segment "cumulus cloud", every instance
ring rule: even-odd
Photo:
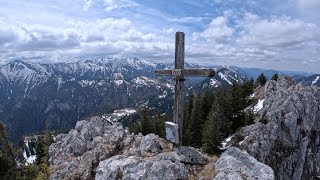
[[[114,18],[106,18],[93,21],[81,21],[71,20],[65,22],[64,27],[54,27],[36,24],[29,24],[18,22],[14,23],[3,20],[0,21],[0,35],[0,47],[7,51],[0,54],[0,58],[22,58],[26,59],[32,57],[49,57],[53,59],[84,58],[89,58],[111,56],[119,56],[130,57],[138,54],[149,57],[159,57],[161,53],[165,53],[170,49],[174,49],[172,46],[173,39],[169,40],[164,36],[148,32],[142,32],[135,27],[130,20],[123,18],[118,19]],[[16,56],[18,52],[20,55]]]
[[[57,0],[53,2],[40,3],[35,0],[30,0],[30,9],[27,2],[19,0],[8,3],[0,3],[0,54],[0,63],[18,58],[25,59],[59,61],[110,56],[117,57],[135,57],[165,60],[174,60],[174,32],[183,30],[186,34],[186,60],[201,63],[236,65],[276,68],[284,67],[288,69],[300,68],[305,66],[316,71],[320,71],[316,64],[320,63],[320,40],[319,21],[292,13],[300,8],[305,12],[310,12],[320,8],[318,0],[289,0],[281,2],[281,9],[271,5],[279,1],[271,0],[262,5],[259,1],[250,1],[238,2],[209,0],[215,3],[215,10],[210,9],[210,3],[206,5],[195,1],[190,1],[192,5],[175,0],[174,4],[182,6],[178,9],[168,7],[161,1],[149,3],[133,0],[89,0],[73,1]],[[292,2],[291,14],[283,14],[282,10],[288,2]],[[255,9],[259,7],[263,9]]]
[[[281,67],[285,69],[291,69],[302,61],[306,64],[318,62],[320,56],[316,52],[320,45],[320,35],[319,26],[313,23],[309,23],[299,19],[292,18],[288,16],[275,16],[265,17],[246,12],[238,17],[233,26],[230,26],[233,16],[222,16],[213,18],[209,25],[204,31],[193,34],[193,44],[189,46],[189,51],[193,51],[189,55],[193,57],[206,57],[206,61],[217,64],[240,65],[246,65],[250,64],[258,67],[277,68]]]
[[[238,27],[240,30],[240,38],[236,40],[245,45],[264,47],[286,48],[297,47],[304,44],[315,40],[319,40],[319,27],[315,24],[303,22],[303,21],[285,16],[277,17],[273,17],[266,19],[253,14],[247,13],[244,18],[238,22]]]
[[[207,28],[202,32],[193,34],[194,39],[200,39],[202,38],[208,41],[211,41],[219,43],[224,43],[228,40],[229,40],[233,33],[234,33],[234,29],[233,28],[228,26],[228,21],[227,17],[220,16],[213,19]]]

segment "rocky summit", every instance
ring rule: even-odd
[[[75,128],[65,135],[58,135],[56,138],[56,143],[52,144],[49,149],[50,163],[50,168],[53,173],[49,179],[98,179],[96,180],[108,179],[188,179],[188,172],[198,166],[199,167],[208,163],[208,160],[198,151],[191,147],[184,147],[176,148],[169,142],[153,134],[149,134],[145,136],[138,134],[139,135],[130,134],[124,129],[120,123],[111,123],[103,118],[96,116],[78,122]]]
[[[268,165],[274,170],[276,179],[294,180],[307,179],[317,179],[320,175],[320,132],[320,89],[315,86],[305,86],[301,84],[297,84],[289,78],[285,77],[281,77],[276,81],[268,81],[265,87],[265,97],[264,106],[260,113],[260,122],[249,126],[243,129],[241,133],[243,141],[239,143],[241,148],[245,150],[259,161]]]
[[[266,180],[274,180],[274,171],[268,166],[258,161],[247,153],[243,152],[239,149],[235,147],[230,147],[223,153],[216,163],[216,170],[219,173],[215,176],[214,180],[242,180],[244,179],[251,180],[261,179]]]

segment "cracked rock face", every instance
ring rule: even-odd
[[[272,169],[268,166],[256,160],[255,158],[235,147],[230,147],[223,153],[216,163],[216,169],[219,173],[215,176],[214,180],[240,180],[244,179],[251,180],[261,179],[266,180],[274,180],[274,173]]]
[[[153,134],[149,134],[145,136],[130,134],[126,132],[120,123],[111,124],[101,117],[95,116],[77,123],[75,129],[70,131],[67,135],[60,135],[56,136],[57,142],[51,145],[49,149],[49,156],[50,170],[54,173],[50,176],[50,180],[71,179],[150,179],[188,179],[188,165],[205,165],[208,161],[200,152],[193,148],[189,147],[174,148],[172,144]]]
[[[245,139],[241,144],[241,148],[246,150],[250,154],[260,161],[272,167],[275,173],[276,179],[286,179],[290,180],[309,179],[313,179],[320,175],[320,143],[319,139],[320,135],[320,88],[313,86],[304,86],[284,77],[280,77],[277,81],[269,81],[266,85],[266,99],[261,114],[263,120],[259,123],[248,126],[242,131],[242,135]]]

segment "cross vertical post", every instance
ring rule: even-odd
[[[180,75],[175,77],[174,96],[174,116],[173,114],[174,123],[178,124],[179,138],[178,146],[182,144],[182,139],[183,119],[183,97],[184,77],[183,71],[184,67],[184,48],[185,44],[184,40],[186,35],[182,32],[178,32],[176,33],[175,54],[175,69],[180,70],[181,74]]]
[[[168,69],[156,70],[155,73],[158,76],[174,76],[174,82],[175,80],[174,89],[174,95],[173,118],[173,122],[165,122],[166,128],[166,138],[181,147],[182,143],[183,119],[184,102],[183,101],[184,98],[183,93],[184,86],[185,76],[202,77],[213,77],[215,73],[212,69],[204,69],[206,68],[198,69],[184,69],[184,60],[185,56],[184,51],[185,42],[184,40],[186,35],[182,32],[176,32],[175,53],[175,69]]]

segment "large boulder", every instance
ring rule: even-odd
[[[215,176],[214,180],[243,180],[241,179],[254,180],[258,179],[265,180],[274,180],[274,173],[272,169],[268,166],[258,161],[247,153],[243,152],[239,149],[235,147],[229,147],[221,156],[216,163],[216,170],[219,173]]]
[[[96,116],[78,122],[75,129],[70,131],[67,135],[59,135],[56,142],[49,147],[49,159],[50,167],[53,173],[50,177],[50,179],[87,179],[92,179],[94,174],[95,168],[101,160],[104,160],[116,154],[120,149],[123,143],[122,143],[125,136],[125,131],[120,123],[116,123],[112,124],[105,122],[103,118]]]
[[[276,179],[300,180],[301,179],[313,179],[320,175],[320,102],[320,89],[315,86],[304,86],[301,84],[297,84],[289,78],[281,77],[276,81],[270,81],[266,83],[264,107],[260,112],[261,118],[260,123],[254,124],[247,127],[242,130],[241,134],[244,140],[240,143],[240,147],[244,149],[258,160],[270,166],[275,172]]]
[[[73,179],[131,179],[188,179],[188,175],[190,164],[197,166],[202,166],[209,162],[200,152],[193,148],[187,147],[175,148],[173,144],[165,140],[154,134],[149,134],[145,136],[141,134],[130,134],[124,129],[120,123],[111,123],[100,116],[96,116],[77,122],[75,129],[71,130],[67,135],[58,135],[56,139],[56,143],[52,144],[49,149],[49,157],[50,169],[53,173],[50,177],[51,180]]]
[[[158,160],[157,158],[153,159],[143,159],[142,157],[132,156],[129,157],[121,155],[117,155],[107,160],[100,162],[99,166],[98,166],[96,175],[95,180],[102,180],[109,179],[107,180],[128,179],[135,180],[148,179],[152,180],[159,179],[169,180],[174,179],[188,179],[188,172],[186,168],[183,163],[177,162],[173,162],[169,160]]]

